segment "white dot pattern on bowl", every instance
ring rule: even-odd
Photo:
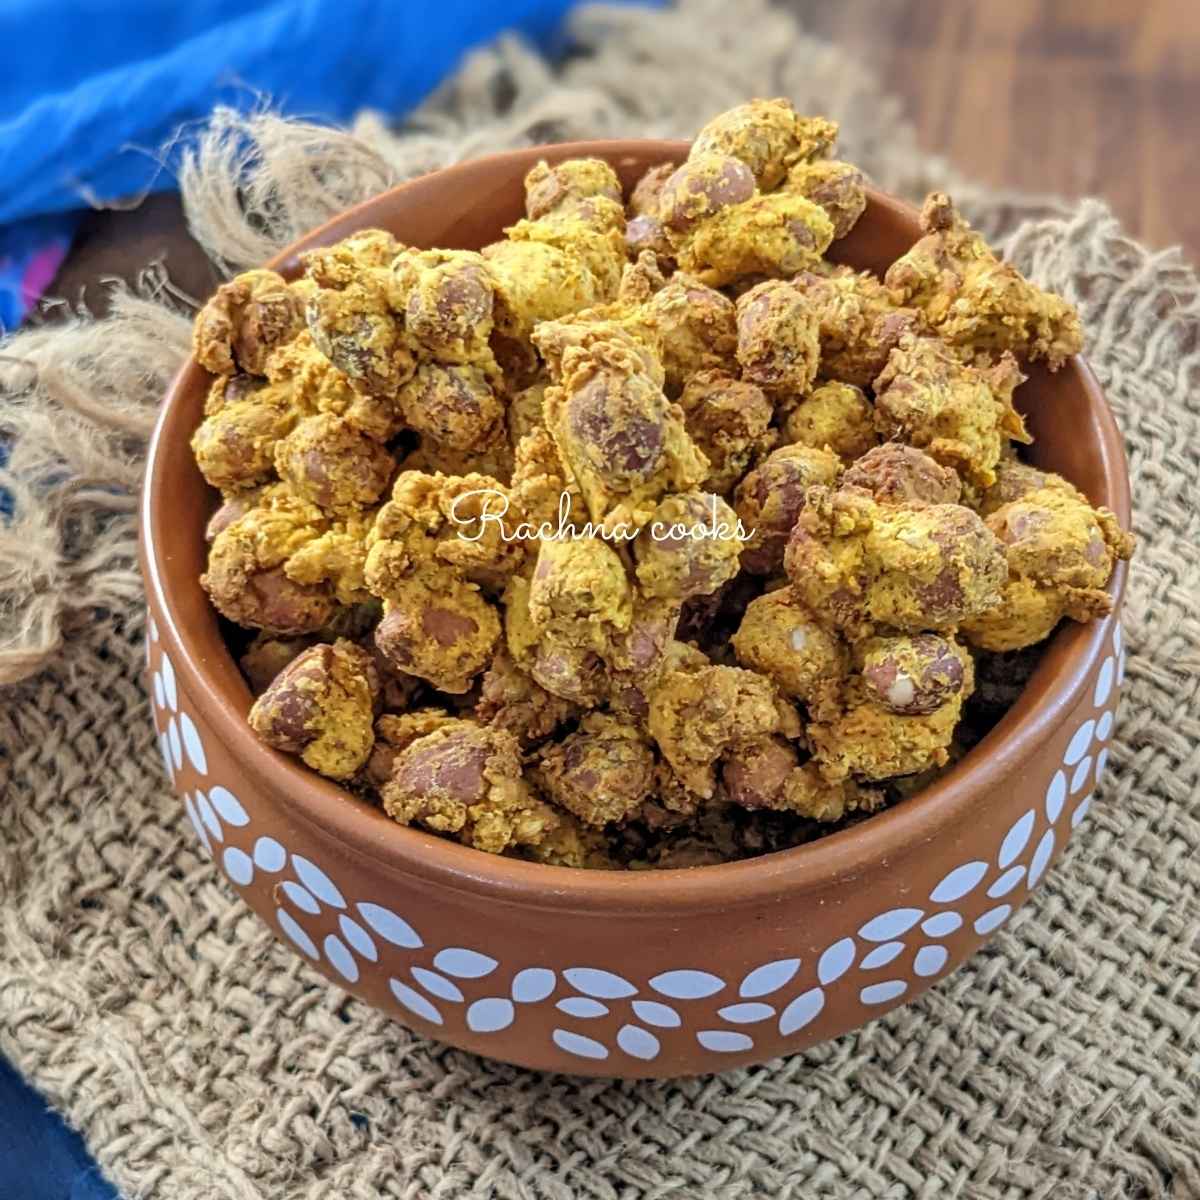
[[[416,965],[411,968],[410,972],[416,982],[432,995],[443,1000],[454,1003],[462,1003],[465,999],[465,995],[459,986],[438,972]]]
[[[981,937],[996,931],[1014,911],[1016,889],[1033,890],[1071,829],[1083,822],[1106,764],[1126,655],[1118,625],[1112,624],[1111,652],[1098,669],[1091,695],[1094,711],[1073,731],[1039,808],[1029,808],[1006,831],[991,862],[977,857],[952,868],[928,894],[928,903],[887,908],[850,933],[833,939],[806,964],[799,956],[781,957],[753,966],[731,981],[696,963],[669,966],[643,982],[587,962],[560,969],[523,965],[506,977],[498,959],[470,945],[427,949],[420,933],[404,916],[372,900],[350,900],[328,870],[269,836],[250,837],[245,846],[224,843],[254,822],[232,787],[207,780],[208,761],[200,732],[184,706],[176,672],[152,622],[147,630],[148,668],[160,747],[171,782],[187,768],[196,778],[192,792],[182,791],[185,812],[204,851],[218,847],[220,864],[234,885],[247,887],[259,871],[272,876],[291,869],[279,892],[288,906],[275,909],[277,928],[301,953],[354,984],[365,969],[388,970],[385,959],[400,952],[433,957],[403,964],[412,985],[390,974],[387,984],[400,1007],[433,1027],[445,1025],[447,1003],[471,1032],[487,1036],[511,1027],[523,1007],[550,1002],[561,1017],[587,1025],[615,1013],[627,1014],[610,1047],[600,1036],[559,1026],[550,1033],[556,1047],[583,1060],[602,1061],[615,1052],[648,1062],[662,1054],[662,1031],[680,1030],[717,1057],[754,1049],[753,1029],[771,1021],[784,1037],[801,1032],[824,1012],[829,989],[852,977],[858,1001],[872,1013],[905,997],[911,990],[905,978],[871,978],[890,964],[910,963],[912,976],[927,980],[946,970],[951,951],[939,942],[968,924]],[[697,1027],[687,1013],[689,1004],[711,1000],[716,1019],[731,1027]],[[319,946],[300,919],[327,913],[337,920],[337,933],[326,933]]]
[[[861,960],[859,964],[859,970],[872,970],[880,968],[894,961],[905,949],[905,943],[900,941],[892,941],[877,946],[870,950]]]

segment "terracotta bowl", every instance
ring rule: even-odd
[[[936,984],[1002,926],[1043,877],[1083,819],[1107,755],[1125,665],[1117,614],[1087,626],[1067,623],[1055,634],[1024,694],[989,736],[935,785],[860,825],[799,848],[739,863],[654,873],[579,872],[493,857],[406,827],[255,740],[244,721],[252,700],[197,580],[206,562],[203,527],[217,500],[194,466],[187,441],[199,421],[208,378],[190,362],[173,383],[153,436],[144,491],[141,552],[149,605],[148,666],[154,717],[170,779],[199,838],[238,892],[282,940],[329,980],[429,1037],[530,1068],[633,1078],[697,1074],[759,1062],[849,1031]],[[598,154],[612,163],[628,187],[649,165],[686,155],[686,143],[607,140],[515,151],[452,167],[382,194],[316,230],[268,264],[288,274],[302,249],[331,243],[363,227],[381,226],[409,244],[479,248],[522,214],[522,176],[538,160]],[[1129,524],[1130,502],[1123,442],[1087,364],[1076,358],[1055,375],[1035,370],[1017,397],[1035,435],[1033,461],[1061,473]],[[857,267],[881,271],[919,236],[915,211],[872,192],[866,213],[836,255]],[[1119,611],[1126,574],[1121,565],[1110,585]]]

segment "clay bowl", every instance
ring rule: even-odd
[[[202,531],[216,499],[193,464],[187,441],[200,418],[207,376],[192,362],[174,380],[153,436],[144,491],[141,552],[149,606],[148,658],[154,717],[169,775],[198,837],[240,894],[282,940],[331,981],[431,1038],[531,1068],[633,1078],[696,1074],[759,1062],[852,1030],[941,980],[1001,927],[1040,882],[1083,818],[1107,755],[1125,662],[1117,616],[1085,626],[1067,623],[1055,634],[1021,699],[983,742],[935,785],[862,824],[800,848],[740,863],[655,873],[584,873],[493,857],[393,823],[385,815],[256,741],[244,723],[251,699],[197,580],[206,561]],[[686,155],[686,143],[610,140],[512,151],[447,169],[377,196],[313,232],[269,265],[293,272],[298,252],[377,225],[416,245],[479,248],[521,215],[523,174],[538,160],[597,154],[612,162],[628,187],[649,165]],[[1054,375],[1036,370],[1017,395],[1035,436],[1034,462],[1058,471],[1129,524],[1130,502],[1123,442],[1087,364],[1076,358]],[[912,208],[873,192],[866,213],[836,255],[857,267],[881,271],[919,236]],[[1126,577],[1123,565],[1111,585],[1119,609]]]

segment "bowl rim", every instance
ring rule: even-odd
[[[163,496],[166,447],[181,436],[186,444],[192,431],[181,429],[179,396],[206,374],[190,357],[170,383],[149,444],[142,494],[139,548],[144,578],[158,610],[158,628],[185,687],[232,758],[269,794],[287,793],[288,814],[338,844],[346,855],[363,854],[384,869],[439,887],[482,895],[499,904],[631,917],[706,912],[757,904],[823,888],[862,874],[874,864],[910,854],[945,828],[967,820],[977,797],[994,791],[1011,771],[1032,756],[1072,711],[1103,649],[1107,620],[1063,624],[1055,633],[1021,696],[985,738],[936,782],[861,823],[800,846],[736,862],[649,871],[589,871],[491,855],[417,829],[396,825],[383,812],[255,739],[237,704],[217,685],[204,649],[179,627],[172,598],[186,582],[173,577],[163,555],[163,521],[170,515]],[[369,218],[390,197],[419,190],[436,176],[473,176],[497,166],[531,165],[539,159],[593,156],[614,159],[653,148],[663,159],[686,156],[688,142],[650,139],[612,139],[526,147],[468,160],[398,185],[342,212],[279,252],[265,266],[277,269],[291,267],[299,250],[374,224]],[[1129,479],[1121,434],[1096,378],[1080,355],[1062,368],[1076,371],[1100,434],[1097,450],[1110,505],[1125,528],[1131,523]],[[905,202],[869,187],[869,201],[914,224],[918,210]],[[1108,587],[1119,617],[1128,570],[1119,562]]]

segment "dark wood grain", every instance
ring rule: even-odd
[[[1067,196],[1099,195],[1109,202],[1131,232],[1154,247],[1181,244],[1193,262],[1200,258],[1200,158],[1193,151],[1200,115],[1200,4],[1195,0],[779,0],[812,32],[846,48],[876,71],[885,90],[901,98],[924,147],[947,158],[966,174],[984,183]]]

